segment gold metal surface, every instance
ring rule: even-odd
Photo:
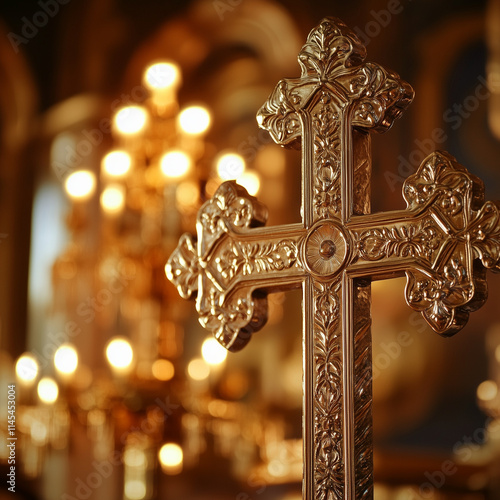
[[[370,130],[385,132],[411,101],[414,90],[396,74],[371,63],[365,63],[365,49],[353,32],[337,19],[326,18],[311,32],[299,55],[302,77],[282,80],[257,115],[258,121],[281,146],[302,146],[302,224],[265,228],[266,208],[233,181],[222,184],[213,198],[201,208],[197,223],[197,240],[185,234],[167,263],[167,275],[185,299],[195,295],[201,323],[230,351],[241,349],[266,320],[266,293],[298,287],[303,287],[304,401],[304,471],[303,496],[305,500],[368,499],[373,497],[370,305],[370,280],[407,275],[406,302],[421,314],[435,331],[443,335],[452,335],[465,325],[469,312],[479,307],[486,298],[485,268],[498,269],[500,257],[499,203],[485,202],[482,182],[468,172],[446,153],[436,152],[424,160],[416,173],[407,179],[402,190],[408,209],[388,213],[370,214]]]

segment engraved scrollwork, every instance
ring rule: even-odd
[[[469,226],[470,241],[474,252],[474,257],[480,259],[484,267],[489,268],[495,271],[500,271],[500,207],[498,202],[486,202],[476,214]]]
[[[481,181],[470,173],[449,154],[445,152],[438,151],[429,155],[422,163],[415,174],[407,178],[403,186],[403,195],[410,210],[420,209],[433,203],[437,210],[458,230],[466,227],[471,210],[478,207],[484,199],[484,189]]]
[[[357,236],[356,244],[359,255],[366,260],[374,261],[379,260],[384,257],[396,256],[401,257],[420,257],[429,260],[434,252],[438,249],[443,238],[443,234],[431,219],[427,219],[418,224],[415,224],[368,229]]]
[[[339,216],[341,212],[341,195],[340,176],[342,158],[341,135],[345,113],[349,113],[350,119],[349,127],[354,126],[362,129],[387,130],[412,100],[413,94],[411,87],[396,74],[388,71],[373,63],[363,63],[366,56],[366,50],[352,30],[336,18],[326,18],[311,31],[299,55],[299,63],[301,67],[301,77],[297,79],[285,79],[280,81],[257,115],[258,125],[269,131],[274,140],[280,145],[297,147],[310,125],[314,147],[313,172],[311,176],[314,191],[312,203],[315,220]],[[360,163],[358,170],[363,169]]]
[[[342,354],[339,321],[340,300],[339,296],[340,282],[336,281],[328,283],[315,282],[314,289],[314,350],[315,372],[314,407],[315,458],[314,465],[315,487],[316,499],[326,500],[343,497],[343,460],[342,437],[343,433],[342,416]]]
[[[312,126],[314,141],[314,163],[315,167],[314,184],[314,205],[317,215],[321,218],[335,217],[341,210],[340,168],[341,146],[339,112],[337,107],[332,101],[331,95],[324,91],[318,104],[312,111]]]
[[[301,84],[295,80],[281,80],[278,84],[269,98],[259,111],[257,115],[257,120],[260,127],[269,131],[273,139],[277,144],[290,146],[296,148],[300,147],[301,137],[301,125],[299,117],[295,106],[301,102],[300,94],[294,90],[295,86]]]
[[[297,246],[295,242],[291,240],[285,240],[270,243],[244,242],[232,240],[222,254],[215,259],[216,266],[222,277],[229,281],[238,275],[248,276],[265,272],[274,271],[279,271],[291,268],[297,262]]]
[[[431,211],[433,216],[446,231],[437,261],[429,271],[407,271],[408,281],[406,291],[406,297],[409,305],[420,311],[434,330],[443,335],[453,335],[466,324],[469,312],[479,308],[486,299],[487,294],[484,268],[499,269],[500,249],[500,214],[498,202],[484,202],[484,189],[481,181],[471,174],[450,155],[443,152],[435,152],[425,159],[415,174],[406,180],[403,191],[409,209]],[[484,267],[474,265],[474,259],[479,259]]]
[[[237,351],[244,347],[250,339],[252,333],[260,329],[266,321],[267,315],[267,302],[264,296],[254,297],[250,289],[242,289],[228,297],[207,282],[204,296],[197,303],[197,310],[199,314],[199,320],[202,326],[213,334],[218,341],[227,349],[231,351]]]
[[[406,289],[406,298],[409,305],[414,308],[421,311],[425,319],[436,332],[445,336],[453,335],[465,325],[468,319],[469,312],[481,305],[484,280],[473,280],[466,261],[465,252],[456,251],[438,273],[433,273],[429,275],[419,271],[408,272],[408,281]]]
[[[330,17],[322,20],[320,24],[312,30],[309,34],[306,42],[300,51],[298,60],[302,70],[302,76],[309,75],[317,76],[320,80],[324,81],[329,79],[346,68],[359,65],[366,58],[366,49],[352,30],[337,18]]]
[[[357,127],[364,128],[371,128],[382,133],[390,128],[394,122],[402,113],[410,103],[413,97],[413,90],[409,84],[400,78],[397,73],[386,70],[378,65],[371,63],[367,63],[359,69],[358,73],[345,81],[344,86],[351,94],[359,96],[354,105],[352,113],[352,124]]]
[[[190,298],[194,295],[198,287],[198,277],[200,273],[200,265],[196,249],[196,244],[192,236],[188,234],[183,234],[177,247],[168,260],[166,267],[166,273],[168,278],[176,287],[180,296],[186,299]]]
[[[267,219],[267,211],[265,207],[253,197],[249,195],[247,191],[233,181],[227,181],[220,185],[213,198],[206,202],[201,208],[198,214],[198,224],[202,229],[198,231],[202,236],[200,241],[201,251],[203,258],[211,248],[214,242],[218,240],[222,234],[230,229],[241,229],[259,226],[264,224]]]

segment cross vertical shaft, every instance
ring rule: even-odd
[[[370,297],[369,287],[342,271],[352,244],[341,228],[355,215],[369,214],[370,208],[370,139],[367,129],[386,130],[411,100],[413,90],[396,76],[371,63],[361,64],[365,56],[365,49],[350,30],[338,20],[325,19],[317,28],[313,29],[299,55],[302,74],[300,79],[282,80],[258,114],[259,124],[270,132],[277,143],[285,146],[302,141],[302,214],[304,227],[312,232],[306,239],[304,258],[309,274],[303,285],[304,295],[304,446],[305,468],[304,494],[306,499],[329,500],[335,498],[369,498],[372,494]],[[339,254],[339,245],[346,250]]]

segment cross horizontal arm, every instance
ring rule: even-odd
[[[267,303],[266,294],[270,291],[278,291],[300,286],[306,274],[300,256],[305,231],[301,223],[277,227],[258,227],[265,222],[267,214],[262,205],[247,193],[245,189],[230,181],[220,185],[213,199],[206,203],[200,211],[197,224],[198,241],[189,235],[184,235],[166,265],[167,276],[177,287],[182,296],[188,298],[196,296],[196,305],[201,325],[213,333],[222,345],[233,351],[241,349],[249,340],[253,332],[261,328],[267,319]]]
[[[469,312],[479,308],[487,297],[484,267],[498,270],[500,259],[500,205],[494,202],[484,202],[484,189],[481,181],[471,174],[447,153],[435,152],[425,159],[415,174],[407,179],[402,190],[408,205],[408,210],[354,217],[347,223],[353,242],[354,251],[348,271],[351,276],[381,279],[407,274],[406,300],[411,307],[423,313],[425,319],[436,332],[447,336],[456,333],[466,324]],[[480,260],[483,266],[474,265],[475,260]]]

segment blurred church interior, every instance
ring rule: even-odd
[[[302,380],[301,292],[270,294],[268,323],[241,353],[227,353],[199,326],[193,302],[183,301],[165,277],[165,264],[183,231],[195,232],[196,212],[225,179],[236,179],[269,208],[268,226],[300,221],[300,153],[275,146],[254,117],[280,78],[299,76],[297,55],[309,31],[326,15],[336,16],[353,28],[367,48],[369,59],[395,71],[413,86],[417,95],[409,109],[387,134],[373,136],[372,211],[403,209],[402,182],[433,149],[445,149],[485,182],[486,199],[500,199],[500,1],[496,0],[328,0],[25,0],[0,6],[0,360],[0,462],[3,474],[0,498],[8,498],[8,385],[16,385],[16,494],[18,499],[169,500],[301,500]],[[460,500],[500,500],[500,276],[489,274],[489,300],[456,337],[440,338],[404,303],[404,279],[374,283],[372,300],[374,401],[375,500],[455,499]]]

